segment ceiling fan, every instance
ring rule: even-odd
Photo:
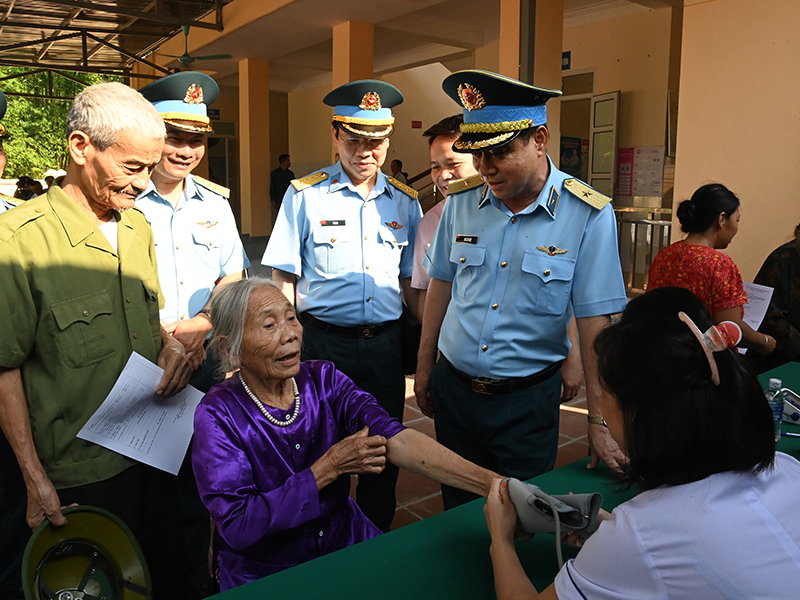
[[[185,47],[185,51],[183,55],[171,55],[165,54],[165,56],[178,59],[183,65],[189,65],[198,60],[220,60],[231,59],[232,55],[226,54],[195,56],[191,56],[188,51],[188,37],[190,26],[188,25],[182,25],[181,28],[184,35]]]

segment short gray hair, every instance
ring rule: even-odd
[[[67,119],[66,134],[68,138],[75,131],[82,131],[90,138],[93,146],[100,152],[115,144],[119,133],[126,130],[137,132],[146,139],[165,139],[166,131],[162,117],[151,103],[135,90],[121,83],[111,82],[89,86],[75,97]]]
[[[213,327],[212,337],[209,346],[209,350],[218,356],[221,364],[220,369],[222,373],[228,373],[239,369],[243,338],[249,300],[253,292],[264,287],[270,287],[281,291],[280,287],[271,280],[266,278],[256,276],[251,278],[238,280],[223,287],[214,297],[211,304],[211,319]]]

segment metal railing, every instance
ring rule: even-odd
[[[633,294],[641,294],[647,290],[649,267],[656,254],[670,243],[672,220],[661,220],[659,217],[671,215],[671,209],[629,207],[615,208],[620,258],[627,291]]]

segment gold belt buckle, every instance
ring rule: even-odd
[[[471,379],[471,387],[472,391],[479,393],[488,395],[492,395],[492,382],[487,380],[479,379]]]
[[[367,327],[363,327],[359,328],[359,333],[358,337],[364,339],[374,338],[375,326],[369,326]]]

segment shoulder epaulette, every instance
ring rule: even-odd
[[[222,196],[227,199],[231,198],[230,197],[230,189],[200,177],[194,175],[194,181],[199,185]]]
[[[581,181],[575,178],[564,180],[564,186],[574,195],[581,200],[598,210],[602,209],[605,206],[613,199],[597,191]]]
[[[301,191],[306,188],[316,185],[328,178],[328,173],[324,171],[320,171],[301,178],[292,180],[291,184],[297,191]]]
[[[457,193],[477,187],[483,184],[484,182],[482,178],[478,173],[471,176],[453,181],[448,184],[448,196]]]
[[[418,192],[411,187],[387,175],[388,182],[395,187],[409,196],[416,200],[418,197]]]
[[[7,204],[15,207],[20,205],[25,201],[15,197],[0,193],[0,201],[1,201]]]

